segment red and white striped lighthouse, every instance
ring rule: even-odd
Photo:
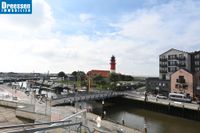
[[[115,56],[112,56],[111,58],[110,67],[110,71],[111,73],[115,73],[116,67]]]

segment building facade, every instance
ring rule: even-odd
[[[170,78],[171,74],[182,68],[187,69],[185,70],[191,71],[191,55],[187,52],[182,51],[174,49],[171,49],[167,51],[159,56],[159,78],[163,80],[170,80]]]
[[[150,92],[154,94],[161,94],[167,96],[170,91],[170,80],[164,80],[157,78],[147,78],[146,81],[146,86],[147,92]]]
[[[196,51],[192,53],[191,54],[191,61],[192,59],[191,64],[191,70],[194,74],[195,73],[200,71],[200,51]]]
[[[200,100],[200,70],[198,73],[197,71],[194,75],[194,91],[195,97],[199,98]]]
[[[188,96],[193,97],[194,95],[193,84],[194,86],[193,74],[188,71],[189,70],[184,69],[180,69],[178,70],[171,75],[171,92],[178,93],[186,94]]]
[[[99,75],[103,77],[104,78],[109,78],[110,74],[110,71],[106,70],[90,70],[92,71],[88,71],[87,74],[88,75],[91,77],[93,77],[97,75]]]
[[[167,94],[164,92],[171,92],[184,93],[191,96],[192,97],[199,97],[200,99],[200,51],[196,51],[191,53],[174,49],[172,48],[160,55],[159,56],[159,78],[150,78],[146,80],[147,85],[146,86],[147,90],[153,92],[158,92],[159,89],[159,93],[162,93]],[[179,76],[181,81],[185,81],[188,85],[184,85],[184,83],[179,83]],[[167,84],[165,85],[167,86],[162,86],[163,83]],[[185,92],[182,91],[185,90]]]

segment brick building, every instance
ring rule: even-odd
[[[92,71],[88,71],[87,75],[91,76],[89,77],[95,77],[93,76],[99,75],[105,78],[109,78],[110,72],[111,71],[105,70],[90,70]]]
[[[171,75],[171,92],[186,94],[188,96],[194,97],[193,96],[193,88],[194,82],[192,72],[191,74],[188,70],[184,69],[180,69],[178,70]]]

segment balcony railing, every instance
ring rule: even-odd
[[[186,67],[186,64],[178,64],[179,67]]]
[[[179,83],[175,84],[176,88],[183,88],[184,89],[188,87],[189,86],[185,83],[181,84],[182,83]]]
[[[160,73],[167,73],[167,70],[160,70]]]
[[[168,72],[176,72],[178,70],[176,69],[168,69]]]
[[[167,67],[167,64],[160,64],[160,67]]]
[[[167,61],[167,58],[160,58],[160,61],[163,62]]]
[[[187,59],[184,57],[178,57],[178,61],[179,60],[183,61]]]
[[[168,57],[168,60],[178,60],[178,57]]]
[[[200,60],[200,54],[198,54],[194,56],[194,60]]]
[[[177,66],[179,64],[175,63],[169,63],[168,61],[168,66]]]

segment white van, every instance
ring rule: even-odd
[[[175,93],[169,93],[169,97],[167,97],[171,100],[183,102],[190,102],[191,104],[192,100],[190,97],[186,97],[186,95],[185,94]]]

